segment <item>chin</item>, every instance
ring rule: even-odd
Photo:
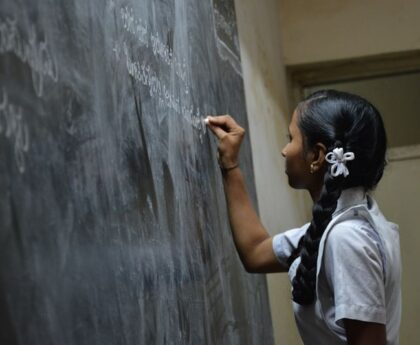
[[[295,183],[294,182],[290,177],[289,175],[288,177],[288,183],[291,188],[297,188]]]
[[[305,185],[304,185],[298,181],[291,179],[289,175],[288,182],[289,186],[294,189],[306,189]]]

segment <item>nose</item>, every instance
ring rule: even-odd
[[[286,155],[286,147],[284,147],[281,152],[282,155],[285,159]]]

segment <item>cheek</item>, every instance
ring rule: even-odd
[[[286,157],[285,162],[287,170],[294,171],[298,170],[300,163],[300,158],[298,153],[293,145],[289,145],[288,150],[287,148],[287,153]]]
[[[297,176],[301,174],[302,170],[302,168],[299,161],[295,158],[297,157],[288,157],[290,158],[286,159],[286,170],[289,175]]]
[[[305,162],[302,157],[300,151],[298,152],[289,151],[286,157],[285,167],[286,169],[286,173],[288,176],[289,181],[289,185],[294,188],[304,188],[306,184],[306,180],[307,178],[305,174],[305,166],[306,168]]]

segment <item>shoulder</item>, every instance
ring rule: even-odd
[[[340,222],[331,227],[325,239],[325,245],[321,257],[320,274],[317,279],[320,286],[327,286],[333,297],[333,302],[328,301],[322,292],[324,288],[320,289],[320,297],[323,307],[333,303],[335,309],[335,322],[346,318],[363,321],[386,323],[385,310],[385,282],[384,259],[380,244],[380,240],[371,224],[363,219],[352,219]]]
[[[338,222],[331,227],[325,235],[325,245],[326,249],[333,248],[338,246],[342,248],[344,247],[357,248],[372,244],[376,245],[381,242],[378,232],[374,228],[370,223],[370,222],[363,218],[351,218]]]
[[[358,218],[354,217],[355,218],[346,219],[341,221],[335,222],[329,230],[328,237],[331,241],[331,239],[343,240],[350,235],[351,236],[360,236],[366,233],[366,232],[370,232],[374,231],[374,230],[370,223],[366,220],[362,218]]]
[[[294,228],[277,234],[273,236],[273,240],[276,242],[280,242],[284,241],[293,245],[297,245],[300,239],[305,233],[310,223],[307,223],[302,226],[298,228]]]
[[[336,224],[330,228],[325,238],[324,251],[323,255],[326,263],[326,270],[331,270],[333,266],[358,270],[365,270],[367,266],[376,267],[377,272],[382,272],[384,267],[384,249],[381,237],[371,224],[366,220],[362,218],[356,218],[343,221]]]
[[[288,259],[293,252],[298,246],[300,240],[305,233],[310,223],[307,223],[299,228],[291,229],[273,236],[272,246],[275,254],[277,258],[283,265],[287,265]]]

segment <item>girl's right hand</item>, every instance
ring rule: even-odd
[[[210,129],[219,140],[218,147],[218,158],[219,164],[222,169],[229,169],[238,165],[238,157],[241,144],[245,134],[245,130],[237,124],[233,118],[229,115],[224,115],[220,116],[208,116],[207,119],[208,120],[207,124]]]

